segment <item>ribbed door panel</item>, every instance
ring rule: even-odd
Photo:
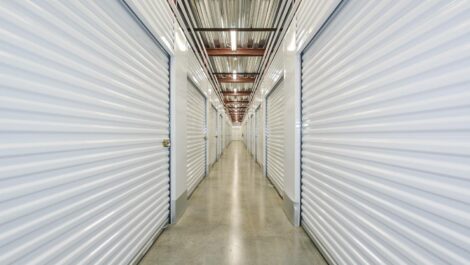
[[[251,117],[248,117],[246,121],[246,146],[250,153],[251,151]]]
[[[169,220],[169,150],[161,145],[161,139],[169,137],[169,79],[168,58],[158,47],[118,1],[3,1],[0,5],[0,244],[0,264],[129,264],[150,240]]]
[[[222,143],[223,135],[222,137],[223,125],[222,117],[221,115],[216,113],[217,125],[217,146],[217,155],[216,159],[217,161],[220,157],[222,153],[223,145],[222,147]]]
[[[358,0],[348,2],[304,54],[302,65],[302,224],[337,264],[469,264],[470,258],[470,38],[470,1],[374,1]]]
[[[266,102],[266,147],[267,157],[266,164],[267,175],[281,194],[284,189],[284,120],[285,100],[283,84],[283,80],[279,82],[273,90],[268,96]]]
[[[198,184],[206,174],[206,143],[205,139],[206,115],[205,116],[206,108],[205,97],[199,92],[198,88],[188,81],[187,106],[187,184],[188,194],[192,193]]]
[[[212,165],[216,162],[217,158],[217,111],[213,105],[209,108],[210,119],[209,128],[208,136],[209,134],[209,152],[210,164]]]
[[[262,129],[263,125],[262,120],[262,116],[261,107],[258,107],[255,113],[257,129],[256,130],[256,151],[257,149],[256,156],[256,160],[261,166],[263,163],[263,138]]]

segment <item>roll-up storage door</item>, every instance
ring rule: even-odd
[[[225,122],[225,128],[224,126],[225,130],[224,135],[225,135],[224,140],[225,138],[225,144],[224,142],[225,147],[227,147],[230,141],[230,133],[231,127],[229,123],[227,122]]]
[[[223,136],[222,135],[223,126],[222,115],[218,114],[217,115],[217,160],[219,159],[222,153],[223,148],[222,143]]]
[[[210,116],[209,131],[208,133],[209,137],[209,149],[210,165],[212,165],[216,162],[217,158],[217,111],[213,105],[211,103],[211,107],[209,109]]]
[[[169,58],[130,14],[119,1],[35,1],[2,1],[0,11],[0,29],[1,33],[0,60],[1,75],[0,96],[1,115],[0,120],[0,264],[130,264],[169,221],[169,149],[162,146],[162,140],[169,137]]]
[[[267,177],[271,180],[278,191],[281,195],[283,194],[284,184],[284,120],[285,98],[284,94],[283,81],[281,80],[276,85],[267,97],[266,102],[266,144],[267,158],[266,163]]]
[[[260,165],[264,164],[262,163],[263,155],[263,138],[262,128],[263,128],[261,107],[259,106],[256,110],[255,114],[256,120],[256,136],[255,134],[256,140],[256,151],[257,149],[256,156],[256,160]]]
[[[246,121],[246,146],[249,152],[251,152],[251,147],[250,143],[251,135],[251,121],[249,116]]]
[[[248,140],[247,142],[248,136],[248,120],[246,120],[244,126],[242,127],[244,132],[243,134],[244,138],[243,136],[244,143],[247,149],[248,147]]]
[[[188,194],[192,193],[198,184],[204,177],[206,174],[206,142],[205,138],[206,126],[206,100],[204,96],[194,84],[188,79],[188,83],[187,88],[188,88],[187,99],[187,186]]]
[[[252,131],[251,138],[251,153],[254,159],[256,159],[256,136],[257,132],[256,123],[256,117],[254,114],[252,115],[251,116]]]
[[[336,264],[468,264],[470,260],[470,29],[470,1],[372,1],[361,0],[347,2],[302,55],[302,224]]]

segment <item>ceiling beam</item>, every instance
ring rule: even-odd
[[[194,31],[199,32],[226,32],[230,31],[247,32],[271,32],[276,31],[276,28],[193,28]]]
[[[259,75],[259,73],[257,72],[240,72],[242,73],[237,73],[237,75]],[[233,75],[233,73],[231,72],[215,72],[211,74],[218,75]]]
[[[260,57],[264,55],[265,49],[255,48],[237,48],[237,50],[233,51],[229,48],[208,48],[206,49],[208,56],[230,56],[251,57]]]
[[[247,104],[250,102],[247,100],[234,101],[228,100],[224,100],[224,103],[227,104]]]
[[[232,77],[217,77],[219,83],[254,83],[255,79],[254,77],[237,77],[237,79],[233,79]]]
[[[244,111],[249,108],[246,107],[228,107],[226,108],[230,111]]]
[[[237,91],[236,93],[232,91],[224,91],[222,92],[223,96],[247,96],[251,95],[251,92],[253,91]]]

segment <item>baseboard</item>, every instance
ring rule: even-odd
[[[283,196],[283,209],[289,220],[294,226],[300,226],[300,204],[301,203],[292,201],[288,195],[284,193]]]
[[[187,207],[187,193],[185,190],[176,200],[172,200],[171,203],[171,224],[173,224],[177,223],[183,214]]]

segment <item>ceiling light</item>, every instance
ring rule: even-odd
[[[233,72],[233,79],[236,80],[237,78],[237,74],[235,69]]]
[[[234,93],[237,93],[237,89],[234,89]],[[236,78],[235,77],[235,79],[236,79]]]
[[[230,34],[231,32],[230,36],[231,34],[231,49],[232,51],[236,51],[237,47],[236,35],[236,31],[231,31]]]

